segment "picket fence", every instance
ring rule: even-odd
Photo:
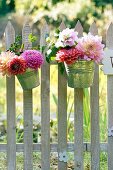
[[[6,78],[6,85],[7,91],[6,95],[7,107],[7,144],[0,144],[0,152],[7,152],[7,170],[16,170],[16,152],[24,152],[24,170],[33,170],[33,152],[41,152],[41,170],[50,170],[50,153],[53,152],[63,153],[65,152],[74,152],[74,170],[83,170],[83,152],[91,152],[91,170],[100,170],[100,152],[103,151],[108,153],[108,170],[113,170],[113,137],[108,137],[108,143],[100,143],[99,134],[100,136],[99,129],[99,67],[96,65],[94,80],[94,85],[90,88],[90,92],[91,124],[91,143],[84,143],[83,138],[83,89],[74,89],[74,143],[67,143],[67,83],[66,76],[61,74],[58,67],[58,143],[50,144],[50,65],[55,63],[48,64],[45,60],[45,62],[41,69],[41,143],[33,144],[33,115],[32,90],[23,91],[23,102],[24,124],[24,144],[16,144],[16,114],[15,101],[16,103],[15,94],[15,77]],[[113,76],[107,76],[107,90],[108,112],[108,128],[111,128],[113,125]],[[10,21],[8,23],[5,30],[6,50],[15,39],[15,31]],[[26,49],[27,47],[32,48],[32,44],[28,42],[28,36],[32,31],[27,21],[23,27],[22,34],[22,39]],[[107,32],[107,37],[106,46],[111,49],[113,49],[113,24],[111,24]],[[40,45],[46,45],[45,37],[49,32],[48,26],[46,22],[41,30]],[[67,170],[67,162],[63,162],[58,159],[58,170]],[[79,21],[78,21],[74,29],[79,32],[79,36],[82,36],[83,29]],[[98,30],[94,22],[90,27],[90,32],[94,35],[98,34]],[[65,26],[63,23],[60,26],[61,31]]]

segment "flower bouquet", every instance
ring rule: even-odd
[[[68,85],[69,87],[76,88],[86,88],[91,86],[93,82],[94,72],[94,63],[100,63],[103,57],[103,52],[104,44],[103,46],[101,37],[97,36],[98,35],[94,36],[90,33],[80,38],[78,38],[78,32],[77,32],[73,29],[71,29],[67,28],[62,31],[60,33],[60,31],[55,34],[55,39],[52,41],[50,41],[50,38],[47,38],[47,42],[49,42],[49,51],[48,49],[46,60],[49,62],[54,59],[58,62],[58,64],[64,63],[65,68],[67,73]]]
[[[13,44],[11,44],[11,46],[8,51],[4,52],[1,52],[0,59],[0,71],[4,77],[6,75],[9,77],[15,75],[16,75],[23,89],[26,90],[31,89],[38,86],[40,84],[39,81],[38,69],[40,68],[44,61],[43,55],[39,52],[41,51],[30,49],[32,50],[27,50],[23,51],[24,45],[20,45],[20,37],[17,37],[15,43]]]

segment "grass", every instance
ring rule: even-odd
[[[41,170],[41,154],[39,153],[35,153],[34,151],[33,156],[33,170]],[[108,170],[107,167],[107,157],[106,153],[101,153],[100,158],[100,170]],[[23,153],[18,153],[16,158],[17,162],[16,170],[23,170],[24,161],[23,160]],[[56,155],[58,154],[55,153],[50,155],[52,156],[51,157],[50,161],[51,169],[49,170],[58,170],[57,166],[58,162],[58,159]],[[0,170],[7,170],[6,163],[6,154],[4,153],[0,153]],[[90,158],[90,153],[85,153],[84,156],[84,170],[89,170],[91,169],[90,165],[90,161],[91,157]],[[72,153],[68,153],[68,170],[74,170],[74,155]]]

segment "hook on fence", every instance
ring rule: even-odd
[[[113,137],[113,125],[112,127],[108,129],[108,137]]]

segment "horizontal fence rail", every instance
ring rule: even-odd
[[[24,143],[16,144],[16,110],[15,103],[16,105],[15,90],[15,77],[6,78],[6,86],[7,92],[6,96],[7,106],[7,144],[0,144],[0,152],[7,152],[7,170],[16,170],[16,152],[24,152],[24,170],[33,170],[33,152],[41,152],[41,170],[50,170],[50,156],[51,152],[58,152],[58,170],[67,170],[68,166],[67,161],[61,161],[59,157],[66,152],[74,152],[74,170],[84,170],[84,152],[91,152],[91,170],[100,170],[100,152],[104,152],[108,153],[108,170],[113,170],[113,137],[108,137],[108,143],[100,143],[100,139],[99,118],[99,68],[96,64],[95,67],[94,83],[90,90],[90,97],[91,119],[91,143],[84,142],[83,137],[83,122],[84,118],[83,101],[83,89],[74,89],[74,143],[67,142],[67,85],[66,74],[62,75],[60,72],[60,68],[58,66],[58,82],[56,82],[58,85],[58,104],[57,108],[58,112],[58,143],[50,143],[50,71],[51,65],[56,65],[56,62],[51,62],[49,65],[45,60],[44,64],[41,69],[41,97],[41,143],[33,143],[33,95],[32,90],[22,90],[23,98],[23,108],[24,130]],[[113,76],[107,76],[107,90],[108,112],[108,126],[110,129],[113,125]],[[15,31],[11,23],[9,21],[5,30],[6,49],[9,48],[10,44],[14,42],[15,36]],[[23,26],[22,35],[22,40],[25,45],[24,49],[31,49],[32,45],[28,40],[28,36],[32,31],[27,21]],[[46,22],[41,29],[40,44],[42,46],[47,46],[45,38],[50,31]],[[107,32],[107,38],[106,42],[108,48],[113,49],[113,24],[111,24]],[[81,37],[83,33],[83,28],[80,22],[78,21],[75,27],[75,30],[78,31],[79,37]],[[98,30],[94,22],[90,27],[89,31],[94,35],[98,35]],[[60,26],[60,30],[66,28],[65,24],[62,22]],[[46,57],[47,47],[42,54]]]
[[[108,150],[108,144],[106,143],[100,143],[99,146],[101,152],[107,152]],[[58,144],[56,143],[52,143],[54,144],[50,144],[50,152],[58,152]],[[41,152],[41,143],[37,143],[39,144],[33,144],[33,152]],[[84,153],[85,151],[87,152],[91,152],[91,143],[84,143],[83,146]],[[66,147],[68,152],[74,152],[74,143],[67,143]],[[16,144],[16,152],[24,152],[24,144]],[[6,152],[7,150],[7,144],[0,144],[0,152]]]

